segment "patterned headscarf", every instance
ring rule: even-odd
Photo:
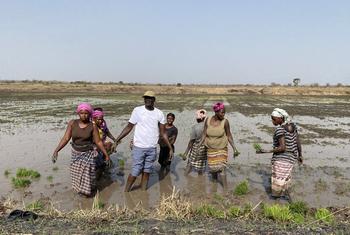
[[[287,123],[291,122],[290,116],[289,115],[284,109],[276,108],[275,108],[272,113],[271,116],[275,117],[279,117],[284,118],[284,122],[281,124],[283,125]]]
[[[98,110],[94,110],[92,116],[94,118],[103,118],[104,114],[102,111]]]
[[[201,119],[201,120],[205,118],[206,116],[206,112],[207,114],[206,110],[202,109],[198,110],[196,112],[196,119]]]
[[[224,109],[225,108],[223,103],[221,102],[217,102],[219,103],[215,103],[213,106],[214,113],[215,112],[217,112]]]
[[[76,110],[77,114],[78,113],[83,110],[88,111],[90,114],[91,115],[93,111],[93,110],[92,106],[88,103],[82,103],[80,104],[79,104]]]

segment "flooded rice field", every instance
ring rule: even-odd
[[[269,202],[270,154],[256,155],[252,145],[259,142],[263,148],[270,148],[272,141],[273,126],[270,119],[270,113],[275,106],[286,109],[300,128],[305,165],[300,166],[296,165],[293,172],[292,195],[293,200],[303,200],[315,207],[340,206],[348,206],[350,193],[350,97],[268,96],[245,95],[239,96],[174,96],[158,96],[156,104],[165,114],[171,111],[176,115],[175,124],[180,131],[175,146],[175,156],[169,173],[165,175],[160,172],[158,162],[155,163],[155,171],[151,174],[148,192],[136,189],[129,193],[123,193],[125,182],[131,166],[131,152],[128,146],[133,134],[125,138],[111,158],[115,164],[108,174],[102,176],[98,183],[101,200],[106,204],[118,204],[133,207],[140,203],[146,208],[154,206],[159,200],[162,194],[170,194],[174,187],[195,202],[212,201],[228,198],[238,202],[255,204],[260,201]],[[66,146],[60,153],[56,164],[51,163],[51,155],[64,133],[68,121],[75,118],[74,109],[79,102],[90,102],[96,107],[103,107],[106,112],[105,118],[112,133],[116,138],[126,124],[133,108],[138,105],[142,105],[143,101],[140,95],[115,95],[63,94],[25,94],[3,93],[0,97],[0,105],[2,112],[0,119],[0,154],[1,158],[0,171],[0,196],[5,198],[10,197],[24,203],[28,203],[38,199],[55,201],[57,207],[66,210],[77,208],[91,208],[93,200],[76,195],[71,189],[69,168],[70,160],[70,145]],[[191,126],[195,123],[194,112],[197,108],[204,108],[211,111],[211,106],[216,101],[223,101],[226,106],[226,117],[229,121],[236,145],[241,154],[234,160],[231,153],[227,175],[228,188],[223,188],[221,184],[212,183],[207,173],[199,177],[195,172],[185,177],[184,170],[187,162],[177,155],[185,151],[189,138]],[[39,179],[34,179],[30,186],[23,189],[14,189],[11,180],[20,166],[36,170],[42,175]],[[247,180],[249,184],[249,193],[243,197],[236,197],[231,191],[243,180]],[[117,166],[121,159],[125,160],[125,166]]]

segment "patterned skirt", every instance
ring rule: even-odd
[[[96,183],[96,163],[97,151],[93,150],[88,151],[84,152],[80,152],[72,149],[72,155],[70,167],[71,174],[72,188],[78,193],[83,194],[87,196],[91,196],[95,193]]]
[[[293,167],[294,164],[291,163],[286,161],[276,160],[272,162],[272,171],[271,182],[272,196],[278,197],[282,195],[285,190],[287,190],[291,181],[291,174]]]
[[[199,145],[199,143],[195,142],[193,145],[189,155],[188,164],[189,165],[195,170],[198,171],[204,171],[206,166],[207,158],[207,148],[203,145]]]
[[[207,150],[208,166],[209,172],[213,173],[218,172],[225,170],[227,164],[228,152],[227,146],[226,148],[220,149],[212,149],[208,148]]]

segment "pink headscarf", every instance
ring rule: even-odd
[[[196,112],[196,119],[204,119],[206,116],[206,110],[202,109],[198,110]]]
[[[93,110],[92,106],[88,103],[83,103],[79,104],[76,110],[77,114],[78,113],[83,110],[88,111],[91,115],[93,111]]]
[[[221,102],[217,102],[219,103],[215,103],[213,106],[214,113],[215,112],[217,112],[225,108],[223,103]]]
[[[104,114],[103,112],[99,110],[94,110],[96,111],[93,111],[92,117],[95,118],[101,118],[105,115]]]

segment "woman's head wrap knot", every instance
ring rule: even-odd
[[[79,104],[76,110],[77,114],[78,113],[83,110],[88,111],[90,114],[91,115],[93,111],[93,110],[92,106],[88,103],[82,103],[80,104]]]
[[[196,112],[196,119],[201,119],[201,120],[205,118],[206,116],[206,110],[202,109],[198,110]]]
[[[215,103],[213,106],[214,113],[215,112],[217,112],[224,109],[225,108],[223,103],[221,102],[217,102],[219,103]]]
[[[279,117],[284,119],[284,123],[283,121],[282,125],[287,123],[291,122],[290,116],[289,115],[284,109],[276,108],[275,108],[272,113],[271,116],[275,117]]]
[[[104,114],[102,111],[98,110],[94,110],[92,116],[94,118],[103,118]]]

